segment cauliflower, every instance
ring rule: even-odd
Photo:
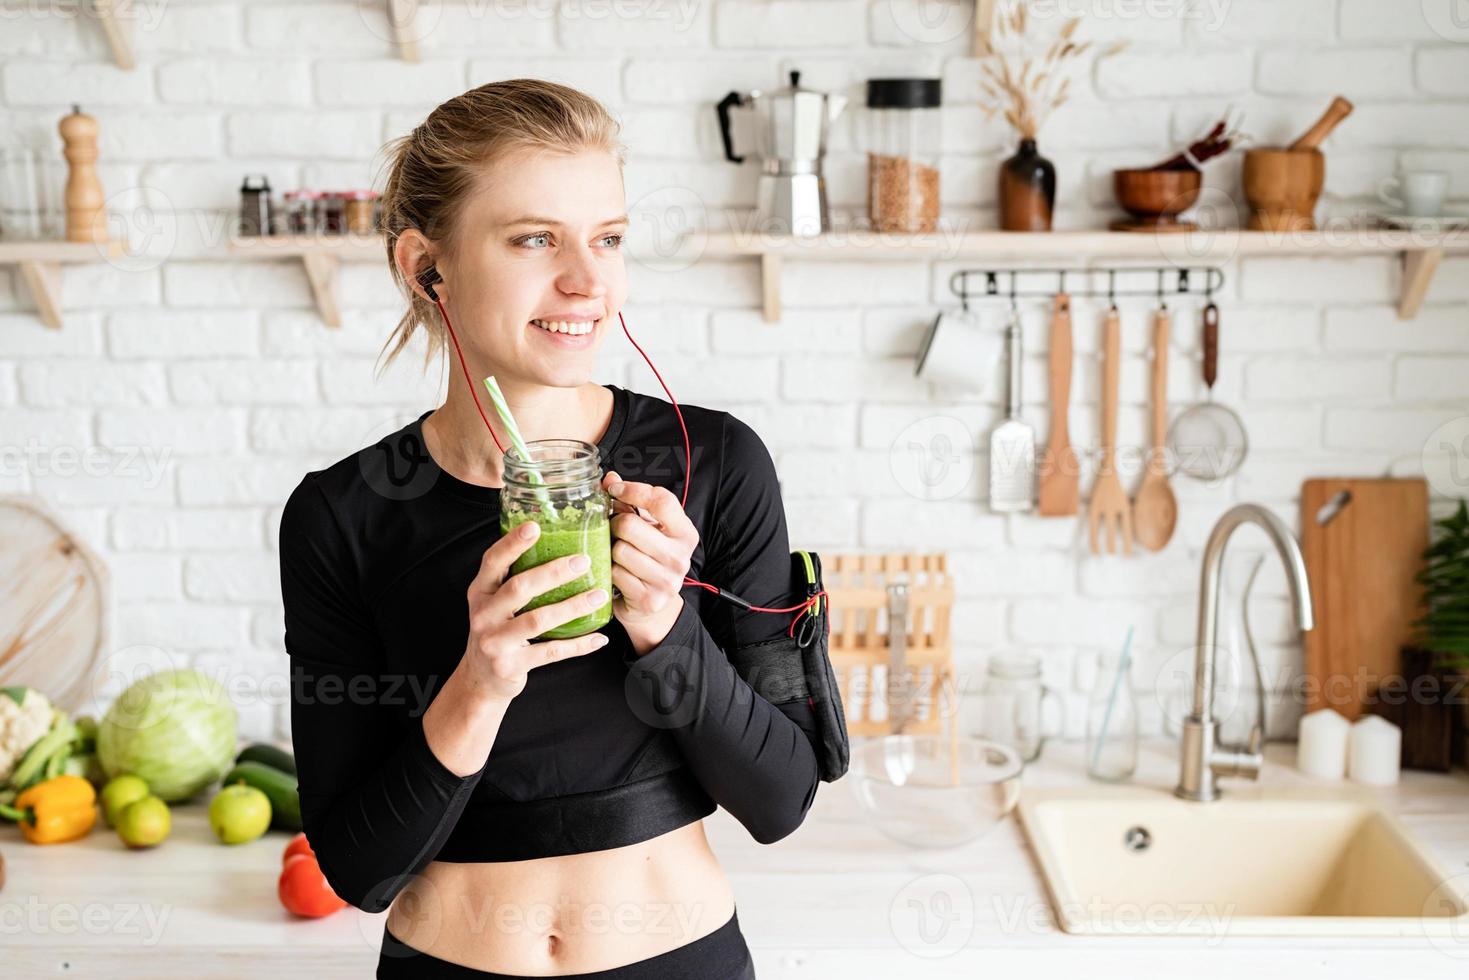
[[[50,701],[37,690],[23,687],[0,687],[0,787],[7,783],[15,767],[32,745],[48,732],[54,719],[54,710]]]

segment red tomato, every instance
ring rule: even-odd
[[[304,833],[297,833],[288,844],[284,850],[282,858],[283,865],[292,855],[301,854],[314,856],[314,851],[311,847]]]
[[[295,854],[287,861],[281,873],[278,884],[278,895],[283,906],[293,914],[304,917],[315,918],[329,915],[345,907],[347,903],[335,894],[326,880],[314,855]]]

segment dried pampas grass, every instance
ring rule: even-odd
[[[989,119],[999,115],[1024,139],[1034,139],[1048,114],[1068,101],[1070,89],[1069,67],[1094,47],[1092,43],[1073,40],[1080,23],[1080,17],[1070,17],[1039,58],[1029,52],[1025,35],[1030,21],[1025,0],[1011,0],[1008,12],[997,12],[994,23],[995,44],[989,36],[981,36],[978,45],[979,56],[983,59],[980,91],[984,99],[981,107]],[[1101,50],[1097,56],[1098,60],[1115,54],[1127,46],[1124,40]],[[1013,48],[1026,53],[1018,56],[1005,53]]]

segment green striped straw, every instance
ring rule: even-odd
[[[528,464],[532,463],[532,457],[514,420],[507,403],[494,376],[488,376],[483,381],[498,415],[509,436],[513,446]],[[548,517],[553,521],[558,518],[548,492],[539,489],[538,493]],[[544,485],[544,481],[533,464],[529,469],[532,481],[537,484]]]

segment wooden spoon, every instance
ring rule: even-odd
[[[1167,408],[1166,380],[1171,313],[1165,308],[1160,308],[1154,314],[1154,361],[1152,371],[1152,442],[1147,467],[1133,506],[1134,529],[1138,542],[1149,551],[1159,551],[1168,543],[1175,529],[1177,517],[1177,503],[1169,482],[1165,449]]]
[[[1079,505],[1079,461],[1069,438],[1068,416],[1073,352],[1069,294],[1061,293],[1054,298],[1049,340],[1049,389],[1051,412],[1048,442],[1039,472],[1038,511],[1041,516],[1066,516],[1078,514]]]

